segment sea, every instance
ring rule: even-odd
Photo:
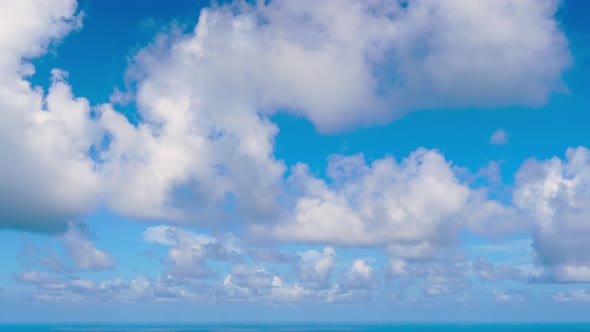
[[[258,332],[356,332],[384,332],[388,331],[399,332],[491,332],[495,331],[508,332],[573,332],[590,331],[590,323],[562,324],[553,323],[549,324],[526,324],[522,323],[514,324],[470,324],[458,323],[456,324],[234,324],[178,325],[125,324],[121,325],[105,324],[44,324],[24,325],[20,324],[0,325],[0,332],[39,332],[62,331],[99,332],[143,332]]]

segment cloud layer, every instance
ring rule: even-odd
[[[469,289],[474,276],[491,283],[507,280],[574,283],[590,282],[589,244],[590,152],[584,146],[567,150],[565,158],[526,161],[518,171],[510,200],[495,200],[490,191],[462,178],[458,166],[435,149],[418,148],[407,156],[388,156],[368,162],[363,155],[331,155],[325,177],[303,164],[288,165],[275,157],[275,138],[280,130],[271,117],[282,111],[307,119],[323,134],[390,122],[408,113],[425,109],[499,108],[513,106],[540,107],[555,93],[564,89],[561,77],[571,62],[567,41],[555,18],[558,2],[549,0],[421,1],[285,0],[248,4],[240,2],[203,9],[192,31],[163,33],[133,57],[127,76],[134,87],[124,95],[135,104],[139,122],[133,123],[112,104],[97,105],[73,94],[65,72],[54,68],[48,91],[32,85],[29,79],[35,69],[29,60],[40,56],[69,32],[83,27],[75,0],[27,1],[2,4],[10,14],[0,27],[0,103],[0,155],[7,157],[0,167],[0,228],[60,234],[64,257],[53,251],[42,255],[33,247],[24,270],[13,279],[36,287],[38,299],[55,300],[117,299],[123,302],[172,299],[287,302],[306,301],[324,302],[362,301],[381,285],[402,284],[414,292],[395,296],[434,298],[455,295]],[[149,226],[142,235],[146,242],[165,249],[160,276],[96,281],[75,276],[81,270],[112,270],[118,261],[108,251],[99,249],[82,219],[100,208],[134,219],[164,221],[173,225]],[[462,234],[490,237],[518,232],[533,237],[534,265],[542,272],[532,276],[509,264],[492,264],[487,258],[469,259],[460,248]],[[337,249],[361,247],[381,250],[386,257],[382,262],[355,256],[339,267]],[[322,248],[285,252],[241,246],[242,240],[269,244],[314,244]],[[491,293],[499,303],[518,303],[527,297],[523,292],[506,288]],[[178,225],[217,229],[232,224],[242,232],[220,236],[202,234]],[[586,290],[555,295],[557,302],[588,302]],[[501,128],[489,138],[492,144],[505,144],[509,136]]]
[[[2,93],[4,154],[12,156],[12,161],[2,165],[2,222],[4,226],[42,230],[65,229],[66,220],[78,218],[97,206],[106,206],[119,213],[138,218],[155,218],[206,223],[224,219],[228,202],[234,202],[235,211],[249,219],[275,219],[281,212],[276,198],[281,196],[286,165],[274,158],[274,138],[279,130],[267,117],[281,110],[299,114],[309,119],[320,131],[333,131],[391,120],[409,111],[426,108],[498,107],[520,105],[541,105],[560,84],[560,76],[570,62],[567,42],[553,17],[558,5],[553,1],[519,1],[443,2],[413,1],[403,4],[380,1],[275,1],[253,5],[238,3],[203,10],[193,32],[186,34],[173,33],[159,36],[153,45],[137,53],[129,75],[137,80],[134,96],[142,121],[135,126],[108,104],[92,110],[87,100],[73,96],[62,71],[54,70],[52,87],[46,93],[28,84],[26,77],[34,68],[25,59],[42,55],[49,44],[81,25],[75,1],[25,1],[10,6],[12,20],[4,20],[2,44],[11,51],[2,54]],[[38,208],[25,210],[23,201]],[[35,15],[35,20],[18,19]]]

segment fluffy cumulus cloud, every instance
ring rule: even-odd
[[[166,225],[150,227],[144,231],[144,239],[148,242],[171,247],[166,258],[162,262],[167,268],[167,273],[171,276],[178,278],[203,278],[209,276],[212,272],[206,264],[208,259],[212,259],[226,261],[235,261],[239,260],[242,254],[242,249],[237,246],[234,238],[230,235],[223,237],[214,237],[200,234],[196,234],[182,228]]]
[[[352,263],[348,270],[341,275],[341,279],[340,284],[346,289],[367,289],[376,287],[378,284],[374,271],[373,267],[369,265],[365,259],[355,259]]]
[[[253,226],[252,231],[256,234],[269,234],[281,240],[309,242],[330,243],[347,246],[364,245],[387,247],[391,255],[403,258],[423,258],[435,256],[438,248],[448,246],[455,242],[459,230],[481,221],[503,210],[499,203],[487,199],[459,180],[449,162],[436,150],[418,149],[399,162],[390,156],[367,164],[362,155],[346,156],[331,156],[327,173],[330,181],[313,176],[306,165],[299,164],[292,168],[292,174],[288,180],[290,188],[296,192],[293,213],[269,232],[266,226]]]
[[[327,288],[329,284],[332,271],[335,265],[336,253],[334,248],[328,246],[321,253],[315,250],[311,250],[300,253],[301,259],[301,263],[299,267],[299,277],[302,282],[312,288]]]
[[[130,125],[124,117],[106,106],[100,118],[113,141],[102,156],[112,207],[118,211],[140,217],[186,218],[186,209],[193,218],[204,220],[221,218],[212,208],[222,206],[229,196],[236,199],[240,214],[256,219],[278,216],[276,199],[281,193],[281,178],[285,169],[273,156],[273,141],[278,129],[266,117],[281,109],[307,116],[320,130],[328,131],[391,119],[407,111],[434,106],[455,107],[541,104],[556,86],[569,58],[565,39],[552,18],[557,6],[552,1],[511,3],[506,1],[487,1],[474,4],[457,1],[439,3],[418,1],[403,5],[381,1],[364,2],[348,1],[274,1],[253,5],[240,3],[203,10],[193,32],[188,34],[163,36],[151,47],[138,54],[132,73],[138,80],[136,98],[143,121],[139,126]],[[511,83],[527,89],[514,89]]]
[[[280,193],[284,165],[273,158],[273,141],[278,128],[268,120],[257,115],[256,111],[239,101],[232,102],[226,98],[199,90],[193,91],[196,86],[189,79],[194,76],[184,69],[173,66],[159,66],[154,63],[150,68],[150,78],[139,83],[138,100],[140,111],[147,120],[138,126],[131,125],[125,117],[108,106],[102,108],[101,121],[111,138],[109,148],[101,154],[104,164],[102,169],[111,208],[124,214],[144,218],[162,218],[175,221],[190,221],[204,224],[222,220],[224,208],[229,200],[236,201],[236,209],[242,215],[253,218],[264,219],[277,213],[278,207],[275,199]],[[149,61],[162,61],[157,58]]]
[[[556,1],[522,1],[515,4],[509,1],[449,1],[445,2],[411,1],[404,3],[385,1],[293,1],[262,2],[252,6],[241,3],[204,10],[193,33],[182,37],[173,44],[171,53],[163,66],[176,69],[178,85],[187,86],[188,81],[197,95],[223,96],[227,102],[236,102],[269,113],[285,108],[309,118],[320,130],[332,130],[389,119],[411,110],[432,107],[495,107],[507,105],[541,105],[559,83],[561,74],[570,61],[566,40],[553,17],[557,8]]]
[[[294,187],[300,187],[302,192],[296,200],[293,219],[275,228],[274,233],[279,239],[321,242],[331,242],[344,245],[358,245],[399,243],[399,254],[403,256],[414,255],[428,255],[432,244],[427,241],[451,241],[444,235],[453,233],[454,215],[466,204],[469,196],[469,189],[458,182],[446,160],[436,151],[419,150],[399,163],[392,158],[379,159],[368,166],[361,154],[348,157],[335,156],[331,158],[328,168],[328,175],[333,181],[333,185],[329,185],[325,180],[313,176],[305,165],[300,164],[294,167],[290,180]],[[441,226],[448,222],[448,227]]]
[[[6,72],[25,68],[25,73],[30,73],[31,68],[28,64],[22,63],[23,58],[29,59],[43,54],[50,43],[64,36],[74,28],[80,27],[80,16],[76,15],[77,0],[58,0],[24,1],[15,2],[4,0],[1,3],[3,9],[2,22],[2,34],[0,34],[0,44],[3,50],[0,60],[0,65]],[[14,72],[12,76],[19,73]],[[7,78],[4,74],[2,78]]]
[[[562,72],[569,61],[567,42],[553,18],[558,5],[558,1],[521,1],[517,3],[510,1],[459,1],[409,1],[396,26],[399,40],[393,47],[393,70],[400,73],[404,79],[401,90],[397,88],[395,96],[400,99],[403,94],[411,96],[405,103],[416,107],[435,106],[469,106],[494,107],[517,104],[524,105],[541,105],[546,99],[549,92],[555,89]],[[543,60],[551,61],[548,65]]]
[[[566,282],[590,282],[590,257],[587,253],[590,249],[590,243],[586,240],[590,234],[590,162],[590,151],[586,148],[580,147],[567,150],[565,159],[554,158],[547,160],[531,159],[524,163],[516,175],[516,181],[517,187],[514,193],[514,203],[534,224],[534,241],[533,245],[539,263],[546,268],[543,278],[553,281]]]
[[[251,300],[255,297],[262,295],[266,291],[270,289],[273,285],[273,280],[276,276],[272,274],[263,266],[251,266],[240,264],[233,267],[230,272],[223,279],[222,285],[220,285],[219,290],[221,293],[233,300]]]
[[[39,88],[31,86],[26,77],[34,72],[33,66],[26,60],[43,54],[51,42],[62,37],[71,30],[80,26],[80,20],[76,13],[76,2],[72,0],[2,2],[2,12],[0,46],[3,50],[0,61],[0,139],[3,143],[0,147],[0,155],[4,156],[0,171],[0,227],[6,227],[47,231],[64,231],[67,226],[65,220],[78,216],[95,204],[98,180],[88,151],[99,136],[98,131],[90,119],[90,107],[87,100],[73,97],[70,87],[64,81],[64,73],[56,70],[52,72],[52,85],[46,93]]]
[[[1,41],[4,51],[1,59],[2,81],[0,100],[2,111],[2,154],[11,156],[11,162],[2,164],[1,219],[2,226],[41,230],[65,230],[67,220],[77,218],[99,204],[128,216],[208,223],[225,219],[228,205],[247,220],[275,220],[282,212],[276,197],[282,196],[285,165],[274,158],[274,139],[279,129],[267,118],[280,110],[302,114],[324,132],[389,120],[409,111],[436,106],[444,108],[540,104],[554,91],[569,60],[567,44],[553,17],[557,5],[552,1],[484,1],[475,3],[460,1],[437,2],[413,1],[403,4],[381,1],[274,1],[250,5],[242,2],[203,10],[193,31],[187,34],[174,33],[160,36],[153,45],[139,52],[129,73],[138,83],[132,94],[142,121],[133,125],[110,105],[101,105],[93,113],[87,100],[73,96],[62,71],[54,71],[54,83],[47,93],[31,85],[26,79],[33,69],[26,59],[42,55],[49,44],[81,24],[74,0],[22,1],[17,4],[6,3],[11,18],[3,21]],[[23,201],[39,207],[34,210],[25,208]]]
[[[287,282],[277,274],[272,273],[262,266],[255,266],[237,265],[223,279],[223,280],[217,288],[217,296],[219,298],[231,301],[259,301],[281,303],[289,303],[303,301],[324,301],[327,293],[327,291],[310,288],[306,288],[303,284],[298,282],[292,283]]]

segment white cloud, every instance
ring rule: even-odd
[[[447,106],[472,106],[495,107],[514,104],[529,105],[539,105],[547,98],[547,92],[555,89],[555,84],[569,60],[566,41],[553,17],[559,1],[540,1],[529,0],[516,3],[509,1],[479,1],[459,0],[455,1],[409,1],[406,15],[401,20],[404,24],[398,26],[400,34],[405,42],[401,51],[403,60],[410,64],[406,70],[410,87],[400,92],[425,97],[427,101],[443,103]],[[543,59],[554,61],[548,66]]]
[[[341,275],[341,279],[340,284],[346,289],[368,289],[376,287],[378,285],[377,281],[375,277],[373,268],[369,265],[365,259],[355,259],[348,270]]]
[[[246,286],[250,288],[259,289],[267,288],[271,286],[272,282],[272,275],[262,266],[256,266],[252,268],[244,265],[238,265],[232,268],[231,274],[234,278],[238,280],[237,282]]]
[[[77,269],[94,270],[100,270],[111,269],[116,265],[116,260],[109,252],[102,250],[96,248],[94,242],[90,239],[90,235],[85,223],[71,223],[68,231],[62,236],[67,255],[72,259],[74,265]]]
[[[508,143],[508,139],[509,137],[507,133],[504,129],[497,129],[490,137],[490,143],[493,144],[498,145],[502,145]]]
[[[23,70],[27,72],[31,69],[28,65],[21,62],[22,58],[29,59],[43,54],[51,42],[58,40],[64,36],[73,29],[81,26],[81,16],[76,14],[77,0],[33,0],[13,1],[3,0],[1,4],[3,11],[0,38],[0,48],[4,50],[0,56],[0,69],[11,71]],[[25,68],[19,67],[23,64]]]
[[[508,304],[516,304],[524,301],[525,299],[525,293],[521,291],[515,290],[511,290],[505,289],[507,290],[494,290],[493,292],[495,300],[497,303]]]
[[[349,301],[360,297],[357,293],[344,292],[336,286],[332,288],[319,290],[307,288],[298,282],[291,283],[259,266],[237,266],[213,286],[186,279],[178,279],[169,275],[163,275],[157,278],[149,278],[139,275],[132,279],[128,280],[117,278],[99,281],[74,277],[66,278],[52,274],[31,270],[12,276],[18,281],[35,287],[35,292],[23,294],[31,295],[38,300],[50,302],[121,303],[146,303],[174,301],[209,303],[234,302],[294,303],[299,302],[334,302]]]
[[[299,284],[288,285],[283,283],[280,277],[274,276],[272,282],[272,286],[271,290],[270,299],[277,302],[295,302],[299,301],[304,297],[309,294],[309,291],[307,290]]]
[[[272,293],[271,289],[274,285],[276,276],[269,271],[262,265],[251,266],[240,264],[233,267],[230,272],[223,279],[217,289],[222,298],[231,301],[254,301],[264,299],[268,299]]]
[[[321,253],[315,250],[311,250],[300,253],[300,255],[302,262],[298,268],[300,281],[307,287],[312,288],[328,288],[329,286],[331,274],[335,264],[336,256],[335,250],[331,247],[327,245]]]
[[[570,61],[567,43],[554,18],[556,1],[447,1],[443,2],[411,1],[404,5],[383,1],[276,1],[248,5],[242,2],[203,10],[193,33],[160,35],[153,45],[139,52],[129,76],[136,79],[137,90],[132,92],[143,121],[135,126],[109,105],[98,106],[96,117],[90,115],[89,101],[74,97],[62,71],[54,71],[52,87],[46,94],[25,79],[35,69],[25,60],[42,55],[49,44],[81,25],[74,0],[36,1],[3,2],[11,16],[1,22],[0,46],[7,51],[0,56],[0,124],[1,154],[12,157],[0,166],[1,226],[37,230],[65,231],[67,220],[75,220],[102,204],[127,216],[206,224],[219,222],[228,217],[227,206],[248,221],[268,221],[280,218],[285,166],[274,157],[274,140],[279,128],[268,117],[280,110],[300,114],[311,120],[320,131],[331,131],[388,121],[410,111],[427,108],[498,107],[513,105],[541,105],[560,84],[560,76]],[[454,224],[448,220],[463,203],[469,190],[460,186],[441,168],[442,174],[431,174],[422,179],[452,192],[442,196],[440,190],[421,192],[424,198],[390,208],[378,207],[387,199],[361,202],[366,211],[354,211],[347,193],[324,188],[321,180],[310,181],[308,195],[297,202],[296,220],[305,229],[318,216],[339,221],[361,235],[356,243],[406,241],[399,253],[439,245],[432,234],[442,230],[441,242],[451,241]],[[321,224],[328,235],[310,234],[319,230],[298,230],[293,237],[347,243],[356,242],[339,233],[332,222]],[[438,212],[441,216],[412,214],[423,208]],[[411,186],[422,186],[411,182],[400,193],[418,195]],[[364,220],[386,226],[373,233]],[[391,167],[387,158],[372,167]],[[450,183],[443,183],[427,177],[440,175]],[[366,181],[381,179],[378,173],[366,177]],[[406,222],[410,216],[421,220],[414,224]],[[403,232],[388,232],[399,224]],[[381,217],[370,213],[390,213]]]
[[[210,236],[195,234],[177,227],[169,226],[154,226],[146,229],[144,233],[144,239],[148,242],[169,246],[171,247],[164,262],[168,269],[170,274],[181,277],[204,277],[211,273],[206,265],[208,246],[216,243],[216,239]]]
[[[0,148],[0,154],[11,157],[0,166],[0,182],[4,183],[0,190],[0,224],[6,227],[49,231],[64,230],[68,219],[76,218],[85,213],[97,204],[99,179],[94,169],[94,163],[87,154],[97,137],[97,129],[90,121],[90,108],[86,100],[73,98],[70,87],[61,79],[61,73],[54,72],[52,84],[47,95],[43,96],[39,90],[33,90],[23,81],[14,83],[8,88],[0,87],[0,104],[2,110],[0,123],[0,137],[4,143]]]
[[[299,253],[300,260],[295,266],[298,273],[294,275],[277,273],[258,263],[252,264],[237,263],[219,280],[215,280],[215,287],[208,289],[204,287],[203,292],[213,291],[211,296],[219,301],[244,302],[290,303],[295,302],[338,302],[358,300],[369,297],[369,290],[377,285],[372,268],[361,260],[357,260],[345,274],[341,275],[345,287],[331,283],[330,276],[334,268],[336,255],[333,248],[327,247],[321,252],[311,250]],[[287,267],[296,262],[285,262]]]
[[[405,5],[383,1],[360,2],[354,1],[300,1],[288,0],[250,6],[242,3],[203,10],[193,33],[176,39],[164,66],[176,68],[175,82],[180,86],[188,87],[199,95],[224,96],[226,105],[236,101],[270,114],[282,107],[309,118],[320,130],[333,130],[388,120],[411,110],[435,107],[494,107],[510,105],[541,105],[559,83],[561,74],[570,62],[566,40],[553,17],[557,8],[557,1],[487,1],[471,2],[462,0],[441,2],[410,1]],[[224,92],[233,91],[231,98]]]
[[[461,229],[469,228],[486,233],[478,225],[497,216],[508,216],[507,208],[461,183],[455,174],[451,165],[438,151],[418,149],[399,162],[390,157],[377,160],[368,165],[362,155],[330,157],[328,171],[329,182],[311,175],[306,165],[299,164],[293,168],[288,184],[295,192],[294,210],[291,215],[269,230],[268,225],[254,225],[251,230],[255,234],[261,236],[272,236],[280,240],[325,243],[350,246],[362,245],[387,246],[390,256],[415,259],[435,256],[439,248],[452,245]]]
[[[172,247],[164,261],[167,270],[160,278],[170,278],[176,282],[177,287],[190,289],[190,284],[196,280],[202,280],[206,283],[213,281],[214,287],[204,286],[200,292],[220,301],[235,301],[246,302],[255,301],[278,302],[295,302],[302,301],[325,302],[347,301],[358,298],[359,294],[354,293],[331,283],[331,275],[336,265],[336,253],[333,247],[327,246],[321,251],[310,250],[297,253],[282,253],[289,259],[271,260],[272,264],[281,264],[286,268],[294,268],[295,275],[283,275],[270,270],[265,266],[255,261],[255,257],[241,256],[248,255],[231,237],[220,238],[197,234],[184,229],[172,226],[156,226],[145,229],[144,236],[145,241]],[[355,263],[344,277],[345,283],[351,288],[372,288],[372,268],[360,261]],[[208,261],[223,261],[236,263],[225,274],[218,279],[218,275],[211,272],[207,265]],[[252,265],[246,262],[252,260]]]
[[[393,277],[404,277],[409,275],[410,273],[409,268],[410,268],[408,263],[406,260],[398,258],[390,258],[388,262],[388,267],[387,272],[388,276]]]
[[[586,254],[590,249],[590,243],[586,240],[590,234],[590,225],[587,221],[590,217],[590,151],[583,147],[568,149],[564,161],[556,157],[546,160],[530,159],[523,164],[516,175],[516,186],[513,199],[515,206],[534,223],[534,240],[533,244],[539,263],[546,268],[544,279],[563,282],[590,282],[590,257]]]
[[[560,292],[553,297],[553,301],[564,303],[590,303],[590,291],[582,289],[577,290],[566,292]]]
[[[242,254],[242,250],[236,245],[234,237],[230,235],[223,237],[213,237],[208,235],[196,234],[182,228],[171,226],[163,225],[150,227],[145,230],[143,235],[145,241],[171,247],[166,258],[163,262],[167,268],[167,272],[172,276],[179,278],[203,278],[209,276],[212,272],[207,265],[207,259],[224,260],[237,260]]]
[[[146,74],[149,78],[138,83],[137,103],[145,121],[136,127],[130,124],[125,117],[114,111],[108,106],[103,107],[101,122],[112,138],[109,148],[101,156],[105,162],[103,170],[111,208],[128,215],[145,218],[163,218],[168,220],[207,223],[219,222],[226,216],[225,209],[226,203],[233,198],[238,212],[247,217],[264,219],[278,212],[276,198],[281,192],[281,179],[284,169],[282,162],[276,161],[272,154],[277,127],[267,119],[258,115],[256,110],[242,100],[233,100],[193,88],[208,82],[207,78],[199,75],[204,81],[200,83],[192,82],[186,68],[175,66],[174,61],[184,63],[183,54],[171,54],[168,60],[157,59],[147,60],[149,53],[141,53],[137,60],[145,62],[154,61],[168,63],[168,66],[146,65]],[[172,49],[172,53],[181,52],[180,46]]]
[[[50,44],[66,35],[69,31],[81,26],[80,15],[76,15],[76,0],[38,1],[34,0],[2,1],[2,19],[0,23],[0,47],[3,51],[0,57],[0,142],[0,155],[4,156],[0,169],[0,227],[42,231],[64,231],[67,226],[66,221],[84,214],[96,203],[98,179],[94,171],[94,163],[87,153],[100,134],[90,119],[90,106],[86,99],[74,97],[64,78],[66,74],[57,70],[52,71],[52,83],[46,94],[40,87],[33,87],[27,79],[35,70],[27,60],[42,55]]]
[[[137,80],[136,100],[143,122],[134,126],[107,105],[103,106],[100,122],[113,140],[100,156],[104,162],[101,172],[109,206],[120,213],[142,218],[157,218],[204,223],[222,221],[227,215],[223,208],[229,202],[247,220],[272,220],[279,217],[281,209],[276,199],[282,195],[283,162],[274,159],[274,139],[279,129],[267,118],[279,109],[304,115],[321,130],[329,131],[389,120],[411,110],[433,107],[489,107],[542,104],[557,83],[569,60],[567,44],[553,17],[556,7],[552,1],[532,2],[484,1],[476,4],[451,1],[442,4],[418,1],[402,6],[382,1],[365,2],[347,1],[274,1],[267,4],[247,5],[243,3],[204,9],[192,33],[163,35],[135,57],[135,65],[130,72]],[[336,202],[326,202],[349,226],[359,223],[346,207]],[[314,201],[300,200],[300,209],[313,208]],[[505,56],[496,56],[499,49]]]
[[[67,278],[33,270],[24,272],[14,276],[15,280],[34,286],[35,291],[26,295],[32,296],[34,299],[49,302],[56,302],[113,303],[163,302],[177,300],[194,301],[212,300],[211,294],[201,285],[195,283],[181,282],[169,276],[163,276],[153,279],[138,275],[128,280],[117,277],[104,280],[93,280],[72,276]]]

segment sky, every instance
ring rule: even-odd
[[[228,322],[587,321],[590,307],[590,124],[588,84],[590,69],[590,28],[586,23],[590,5],[585,1],[529,0],[369,1],[341,0],[205,1],[0,0],[0,263],[0,322]]]

